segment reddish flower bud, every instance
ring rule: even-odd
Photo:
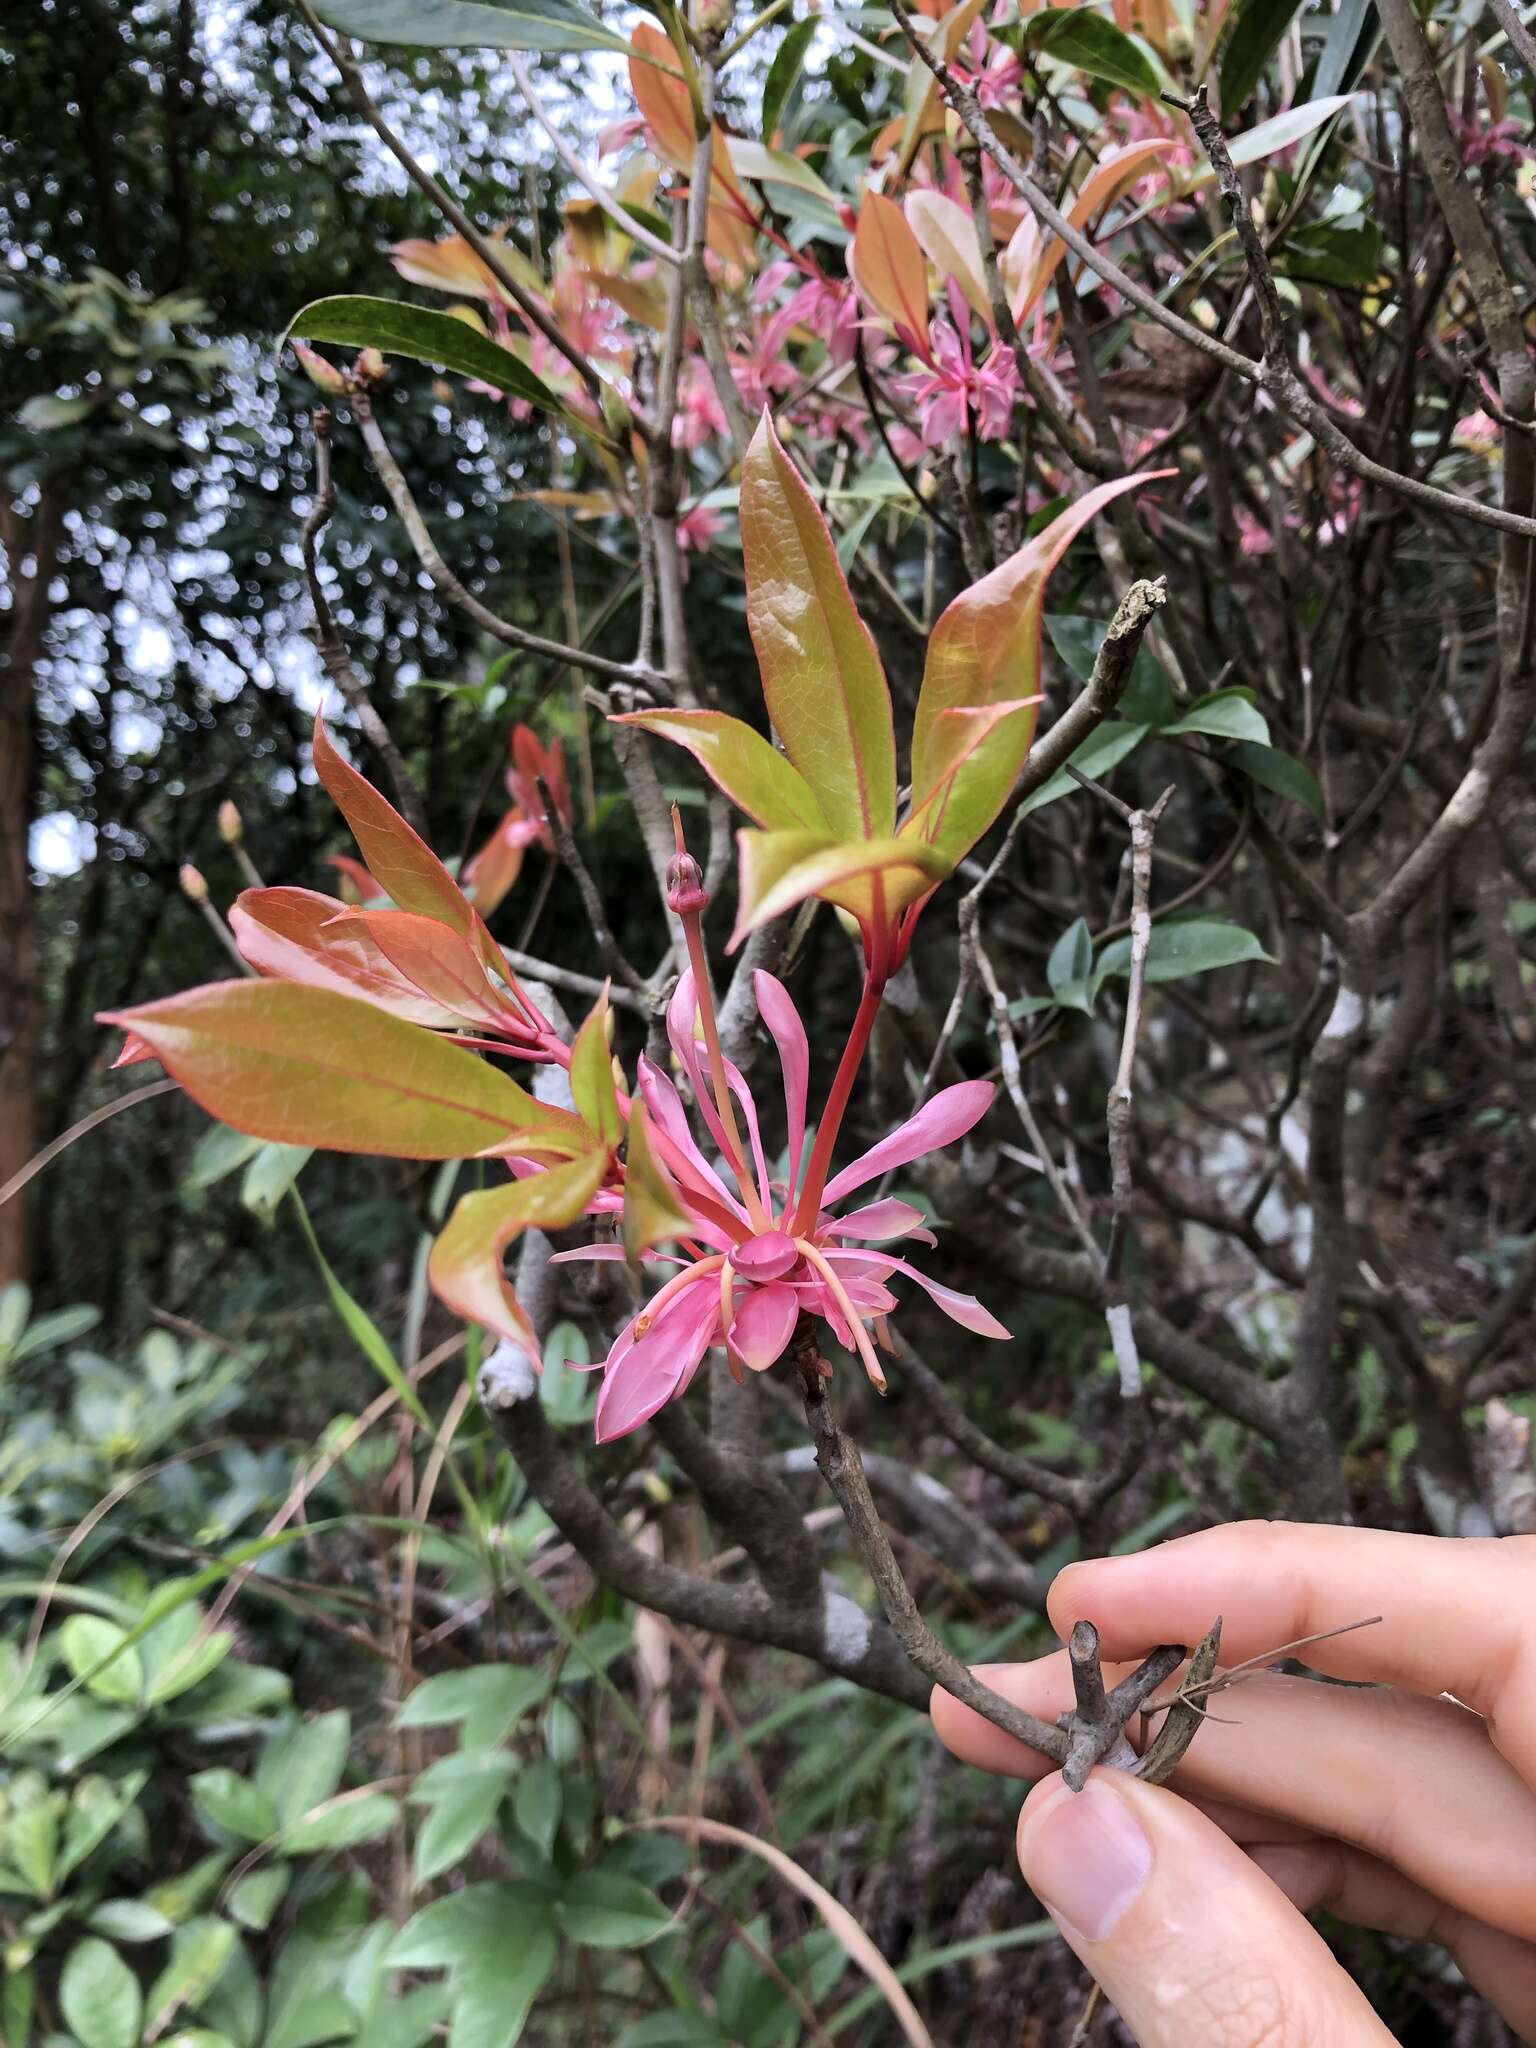
[[[690,916],[702,913],[709,901],[708,893],[704,887],[702,873],[696,860],[685,852],[679,852],[669,861],[666,873],[666,899],[668,908],[680,916]]]
[[[243,834],[242,818],[238,808],[232,800],[225,800],[220,806],[217,816],[218,826],[221,838],[227,845],[234,846],[241,842]]]
[[[320,353],[297,341],[292,341],[290,345],[303,368],[317,388],[328,396],[337,396],[345,391],[346,385],[344,375]]]
[[[209,894],[207,883],[198,869],[192,863],[184,863],[179,870],[179,881],[182,891],[188,899],[196,903],[206,902]]]

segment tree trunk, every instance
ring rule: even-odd
[[[0,501],[0,538],[6,550],[11,603],[0,638],[0,1186],[9,1181],[34,1155],[37,1125],[36,1094],[40,1025],[39,948],[30,876],[29,844],[34,766],[34,692],[51,610],[50,590],[56,570],[63,510],[61,487],[45,478],[36,501],[26,512]],[[28,1203],[19,1196],[0,1208],[0,1285],[27,1277],[29,1269]]]

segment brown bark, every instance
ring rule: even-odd
[[[55,573],[62,522],[62,494],[46,479],[35,503],[25,511],[0,501],[0,538],[6,553],[10,608],[0,632],[0,1185],[27,1164],[36,1146],[36,1090],[39,1049],[39,949],[30,876],[28,843],[33,777],[34,691],[51,609],[49,590]],[[27,1277],[30,1256],[26,1198],[21,1196],[0,1209],[0,1285]]]

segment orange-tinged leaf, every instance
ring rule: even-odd
[[[623,1130],[616,1091],[609,1040],[609,1006],[606,988],[579,1030],[572,1045],[569,1075],[572,1097],[586,1125],[605,1147],[617,1146]]]
[[[282,1143],[385,1156],[443,1159],[508,1153],[563,1158],[587,1151],[593,1142],[578,1117],[536,1101],[514,1082],[472,1053],[349,994],[273,980],[240,980],[201,987],[104,1018],[136,1033],[206,1112],[246,1134]]]
[[[472,892],[474,906],[482,916],[489,917],[506,897],[520,875],[529,838],[536,835],[536,827],[531,834],[520,829],[525,822],[515,810],[508,813],[481,848],[461,869],[461,880],[465,889]]]
[[[992,316],[975,225],[969,212],[946,194],[921,187],[908,193],[904,207],[905,218],[917,240],[942,277],[954,279],[973,309],[990,325]]]
[[[740,852],[738,918],[726,950],[734,950],[751,931],[814,896],[825,899],[867,925],[891,915],[927,891],[950,871],[940,854],[920,840],[891,837],[839,841],[821,833],[746,831],[737,834]]]
[[[343,910],[341,928],[361,926],[383,956],[408,983],[451,1013],[455,1022],[494,1028],[519,1027],[523,1019],[510,996],[500,995],[485,972],[470,941],[436,920],[404,910]]]
[[[312,756],[320,780],[348,822],[371,874],[396,907],[438,920],[470,940],[488,970],[503,973],[506,965],[486,926],[437,856],[386,799],[342,756],[331,741],[321,714],[316,715]]]
[[[691,1219],[673,1180],[652,1145],[649,1114],[638,1094],[632,1101],[628,1124],[625,1160],[625,1194],[623,1214],[623,1241],[627,1259],[632,1263],[654,1245],[685,1235],[692,1229]]]
[[[411,1023],[437,1029],[454,1029],[461,1019],[408,980],[375,943],[365,924],[351,920],[347,903],[321,893],[291,886],[242,891],[230,912],[230,925],[242,956],[262,973],[284,980],[358,996]]]
[[[792,763],[810,787],[831,832],[838,838],[883,837],[893,831],[895,812],[895,751],[890,696],[874,640],[854,606],[830,533],[807,487],[782,448],[766,410],[741,468],[740,527],[746,568],[748,619],[771,721]]]
[[[956,862],[988,827],[1006,801],[1033,735],[1033,710],[1002,721],[974,748],[957,760],[957,728],[943,714],[980,709],[1034,696],[1038,690],[1044,593],[1049,576],[1075,536],[1109,501],[1172,471],[1134,474],[1094,487],[1002,565],[958,596],[946,609],[931,634],[912,738],[912,784],[921,804],[946,780],[950,789],[942,807],[942,845]]]
[[[847,259],[848,272],[865,304],[890,321],[900,337],[909,345],[926,354],[929,304],[927,269],[923,251],[899,204],[872,190],[864,199]]]
[[[679,172],[691,173],[695,144],[695,122],[692,102],[675,47],[663,31],[642,21],[631,35],[630,79],[634,96],[655,153]],[[717,123],[712,131],[710,185],[710,243],[716,254],[729,261],[742,262],[751,255],[750,207],[736,175],[725,131]]]
[[[914,792],[914,806],[900,827],[899,838],[915,838],[933,846],[955,866],[997,813],[992,809],[979,829],[972,829],[973,819],[985,809],[983,794],[995,779],[1003,785],[998,805],[1005,801],[1029,748],[1033,736],[1039,697],[974,708],[947,709],[939,714],[930,751],[935,778],[919,798]]]
[[[727,714],[698,710],[670,710],[615,715],[612,722],[634,725],[686,748],[725,795],[758,824],[770,829],[799,829],[824,832],[826,825],[813,791],[790,761],[751,727]]]
[[[343,893],[347,901],[357,903],[382,902],[387,900],[387,893],[363,865],[351,856],[337,854],[326,856],[326,864],[335,868],[342,878]]]
[[[527,1318],[502,1270],[502,1257],[508,1245],[527,1228],[559,1229],[576,1221],[603,1182],[608,1163],[607,1152],[596,1149],[568,1162],[497,1188],[463,1196],[429,1254],[428,1275],[434,1291],[457,1315],[524,1346],[537,1362],[540,1348]]]
[[[943,133],[943,113],[937,78],[915,51],[909,62],[897,176],[905,177],[924,138],[931,133]],[[962,4],[939,16],[929,34],[929,46],[943,63],[952,63],[981,12],[985,0],[962,0]]]
[[[1085,230],[1089,222],[1129,185],[1144,175],[1152,162],[1181,146],[1176,137],[1161,137],[1130,144],[1105,154],[1091,170],[1067,216],[1073,228]],[[1037,304],[1066,253],[1066,244],[1054,235],[1048,238],[1030,284],[1013,308],[1016,320],[1022,321]]]

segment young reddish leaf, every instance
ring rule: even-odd
[[[111,1071],[136,1064],[155,1061],[158,1057],[152,1046],[130,1030],[125,1035],[121,1049],[111,1064]]]
[[[242,956],[262,973],[287,981],[358,996],[412,1023],[436,1029],[455,1029],[461,1020],[451,1010],[425,996],[380,950],[364,924],[350,917],[347,904],[318,892],[289,886],[244,890],[230,911],[230,925]]]
[[[585,1152],[593,1143],[578,1117],[538,1102],[510,1079],[471,1053],[351,995],[279,981],[257,980],[213,984],[101,1018],[135,1032],[201,1108],[236,1129],[262,1139],[356,1153],[439,1159],[500,1154],[566,1158]]]
[[[880,838],[893,831],[895,812],[895,750],[890,698],[876,646],[853,603],[830,533],[808,489],[784,451],[766,410],[742,466],[740,525],[746,567],[748,618],[770,717],[790,759],[813,791],[829,829],[840,838]]]
[[[503,965],[499,951],[479,917],[439,859],[399,813],[335,748],[318,713],[313,736],[313,760],[320,780],[346,818],[370,872],[391,901],[401,909],[434,918],[470,940],[486,966],[500,972]]]
[[[1090,172],[1067,216],[1074,229],[1085,230],[1089,222],[1129,185],[1145,174],[1152,161],[1181,147],[1176,137],[1161,137],[1126,145],[1118,151],[1107,152]],[[1013,302],[1014,317],[1020,323],[1029,315],[1047,288],[1067,250],[1066,244],[1054,235],[1048,238],[1028,284]]]
[[[328,855],[325,863],[336,869],[341,876],[344,895],[347,901],[362,904],[387,901],[387,893],[361,862],[348,855]],[[348,888],[353,892],[346,896]]]
[[[927,271],[923,251],[899,204],[873,190],[865,196],[846,264],[859,295],[871,309],[888,319],[907,346],[926,356],[929,307]]]
[[[656,1244],[688,1234],[694,1228],[680,1193],[653,1146],[649,1112],[638,1094],[632,1101],[627,1134],[623,1220],[624,1255],[633,1264],[643,1252]]]
[[[357,910],[342,911],[340,930],[360,927],[405,981],[451,1013],[454,1022],[501,1029],[526,1030],[525,1020],[511,997],[499,993],[489,979],[470,941],[435,919],[400,910]]]
[[[608,1036],[609,1008],[606,989],[583,1023],[573,1042],[569,1072],[572,1097],[586,1125],[604,1146],[611,1148],[618,1144],[623,1130],[616,1091]]]
[[[676,50],[664,32],[644,21],[632,32],[629,71],[633,94],[655,154],[678,171],[691,173],[695,143],[694,109]],[[736,175],[725,131],[716,123],[712,134],[709,209],[709,245],[714,254],[739,267],[749,267],[752,253],[751,209]]]
[[[816,895],[849,912],[866,928],[924,894],[949,871],[941,855],[918,839],[889,837],[837,841],[824,833],[742,831],[737,835],[740,851],[738,918],[726,950],[733,951],[751,930]],[[880,880],[878,905],[875,880]]]
[[[749,725],[725,714],[699,710],[671,710],[619,714],[611,722],[632,724],[686,748],[725,795],[758,824],[768,829],[796,829],[825,832],[826,826],[814,793],[794,765]]]
[[[539,835],[539,824],[524,817],[518,809],[509,811],[482,847],[462,868],[460,879],[464,890],[471,894],[475,909],[484,917],[492,915],[517,881],[523,865],[526,847]]]
[[[906,195],[904,213],[913,234],[942,277],[955,279],[972,308],[991,326],[992,317],[976,229],[970,213],[946,194],[920,187]]]
[[[576,1221],[603,1182],[608,1164],[607,1151],[599,1149],[500,1187],[463,1196],[434,1245],[428,1263],[429,1282],[441,1300],[458,1315],[524,1347],[533,1361],[540,1356],[537,1339],[502,1270],[502,1255],[511,1241],[528,1228],[559,1229]]]
[[[1089,491],[1007,561],[954,599],[931,634],[914,726],[911,779],[927,818],[924,836],[939,842],[952,867],[998,815],[1017,777],[1033,733],[1034,711],[1022,710],[998,723],[977,745],[957,757],[957,730],[945,712],[981,709],[1035,695],[1039,677],[1043,600],[1048,577],[1076,535],[1107,503],[1124,492],[1174,472],[1165,470],[1120,478]],[[927,801],[942,783],[948,786],[944,801],[935,807]]]

